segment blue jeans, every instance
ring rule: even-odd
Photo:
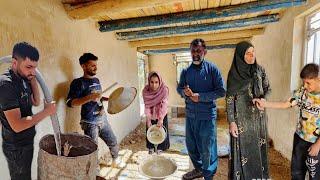
[[[100,137],[107,145],[109,147],[112,158],[114,159],[118,157],[119,148],[116,137],[114,134],[108,121],[104,120],[96,124],[94,124],[83,122],[80,123],[85,135],[87,135],[92,138],[95,142],[97,145],[98,143],[98,137]]]
[[[212,178],[216,172],[217,167],[218,163],[217,149],[216,130],[216,123],[215,119],[209,120],[198,120],[194,118],[186,117],[186,144],[189,155],[195,169],[201,170],[205,179],[212,179]]]
[[[3,145],[3,151],[7,161],[9,169],[11,180],[31,180],[31,167],[33,156],[33,152],[34,150],[33,145],[13,149],[5,145]]]

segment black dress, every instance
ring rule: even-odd
[[[226,96],[227,116],[229,122],[235,122],[238,127],[238,138],[231,136],[231,150],[229,160],[229,179],[234,180],[268,179],[269,177],[268,161],[267,120],[265,112],[257,109],[255,105],[252,104],[253,94],[253,85],[254,81],[252,81],[243,92],[242,90],[236,94]],[[263,98],[270,90],[269,83],[264,70],[261,66],[258,66],[257,75],[258,78],[263,90]]]

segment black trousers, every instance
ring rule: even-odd
[[[31,167],[33,156],[33,152],[34,150],[33,145],[28,146],[19,148],[14,150],[9,147],[4,146],[3,144],[3,151],[7,161],[9,169],[11,180],[31,180]]]
[[[320,157],[320,153],[316,156],[309,156],[308,154],[308,150],[313,143],[308,142],[302,139],[295,133],[294,137],[293,148],[291,164],[291,172],[292,180],[303,180],[305,179],[306,171],[307,173],[308,171],[310,180],[320,180],[320,161],[319,163]]]
[[[164,151],[168,149],[169,149],[170,145],[169,136],[168,126],[168,122],[167,115],[166,115],[163,120],[163,125],[166,129],[167,130],[167,134],[166,139],[162,143],[157,146],[157,149],[160,150]],[[148,149],[152,149],[154,148],[154,144],[150,143],[146,137],[146,145]],[[152,125],[157,124],[158,120],[151,120]],[[148,128],[146,126],[146,132]]]

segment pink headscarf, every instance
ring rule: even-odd
[[[146,116],[152,119],[156,119],[161,120],[164,118],[167,113],[167,109],[168,101],[169,90],[167,86],[164,84],[162,79],[158,72],[150,72],[148,78],[148,83],[144,88],[142,92],[143,97],[145,106],[145,112]],[[150,87],[150,81],[152,76],[155,76],[153,75],[157,75],[159,80],[159,86],[157,90],[153,91]]]

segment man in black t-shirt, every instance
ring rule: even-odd
[[[98,144],[98,136],[106,143],[110,150],[113,161],[113,166],[117,166],[121,167],[118,156],[119,146],[118,146],[116,137],[113,132],[109,123],[108,123],[106,114],[103,106],[102,101],[106,101],[109,99],[101,96],[101,86],[98,78],[95,77],[97,69],[97,62],[98,58],[94,55],[90,53],[85,53],[79,58],[79,62],[83,70],[84,74],[82,77],[73,80],[71,84],[67,99],[67,105],[70,107],[81,106],[81,119],[80,123],[83,130],[85,134],[89,136]]]
[[[13,49],[12,67],[0,76],[0,121],[2,125],[2,134],[3,142],[2,146],[4,154],[8,163],[10,174],[12,180],[31,180],[31,167],[33,156],[33,147],[35,132],[35,125],[47,117],[54,114],[57,111],[54,103],[45,104],[44,109],[38,113],[33,115],[32,110],[32,106],[38,106],[40,103],[40,96],[37,83],[35,76],[35,71],[38,64],[39,56],[38,50],[36,48],[25,42],[21,42],[16,44]]]

